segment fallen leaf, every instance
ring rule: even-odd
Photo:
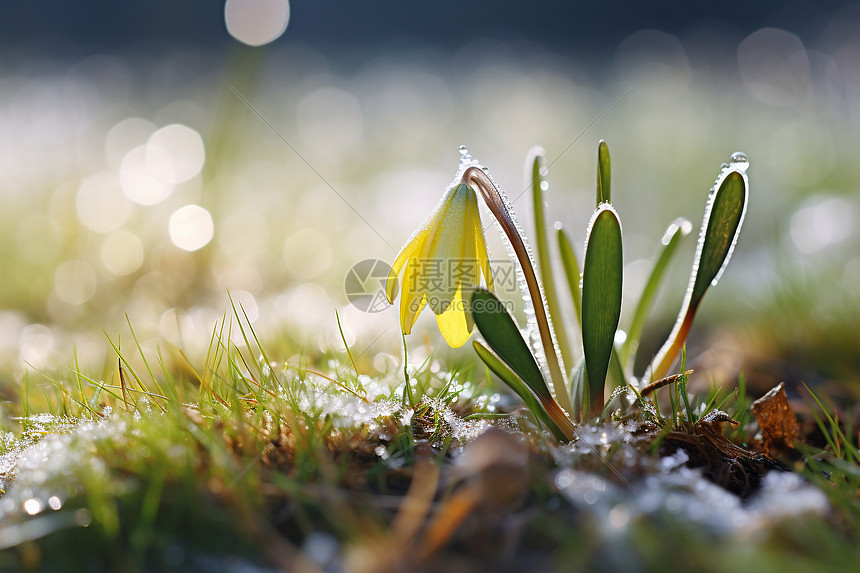
[[[766,450],[772,455],[793,449],[794,442],[798,435],[798,423],[794,412],[788,402],[783,383],[781,383],[753,403],[752,408],[762,431],[763,443]]]

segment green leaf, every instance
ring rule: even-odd
[[[565,440],[566,436],[550,417],[531,391],[516,374],[489,349],[478,341],[472,341],[473,348],[478,356],[494,374],[512,389],[523,401],[530,411],[534,413],[538,420],[548,428],[558,440]]]
[[[647,382],[665,377],[689,335],[696,312],[707,289],[717,283],[729,260],[742,226],[748,199],[748,180],[744,171],[724,169],[714,185],[704,216],[689,286],[682,308],[675,326],[643,378]]]
[[[475,324],[489,346],[525,384],[533,392],[555,424],[559,427],[567,440],[573,439],[574,429],[570,420],[550,393],[537,364],[516,324],[499,299],[492,293],[483,289],[476,289],[471,296],[471,310]]]
[[[572,298],[577,320],[577,325],[581,325],[582,316],[581,309],[580,268],[580,267],[574,250],[569,239],[563,229],[558,229],[557,236],[560,256]]]
[[[691,298],[691,306],[697,306],[708,287],[716,284],[729,260],[740,231],[746,210],[748,192],[747,177],[739,171],[731,171],[725,175],[716,192],[712,194],[704,219],[694,267],[695,278]]]
[[[519,376],[538,398],[542,400],[553,399],[542,376],[541,371],[519,329],[502,302],[492,293],[483,289],[476,289],[471,298],[471,310],[476,326],[491,349]]]
[[[582,304],[582,327],[583,343],[590,398],[590,414],[599,413],[603,405],[603,391],[621,308],[623,263],[621,227],[617,212],[608,204],[603,204],[592,216],[586,245],[583,271]]]
[[[621,358],[623,365],[629,369],[634,362],[638,345],[646,319],[655,299],[661,283],[665,277],[668,266],[677,251],[681,239],[689,234],[692,229],[691,223],[683,218],[678,218],[669,225],[662,239],[662,246],[658,257],[653,267],[637,304],[623,349]]]
[[[573,363],[572,349],[567,336],[554,279],[549,244],[547,238],[547,228],[544,211],[545,204],[543,192],[548,188],[548,183],[545,177],[544,158],[544,150],[540,147],[535,147],[530,152],[529,161],[531,168],[528,183],[532,193],[535,230],[535,240],[539,271],[548,313],[552,323],[553,333],[560,349],[565,368],[570,368]]]
[[[611,202],[611,164],[608,146],[604,140],[600,140],[598,147],[597,182],[596,205],[599,207],[601,203],[607,203]]]

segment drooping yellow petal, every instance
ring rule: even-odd
[[[474,327],[474,323],[470,309],[471,296],[480,279],[480,269],[475,241],[475,216],[477,212],[477,196],[472,188],[464,188],[463,218],[461,222],[460,241],[461,255],[451,266],[449,278],[456,287],[450,304],[441,314],[437,314],[437,324],[447,343],[454,348],[462,346],[468,339]]]
[[[447,343],[454,348],[462,346],[468,339],[474,326],[469,306],[473,290],[479,285],[482,273],[488,286],[494,287],[481,224],[477,193],[470,185],[461,184],[448,189],[437,207],[422,227],[398,255],[386,280],[386,296],[390,302],[396,297],[399,283],[401,294],[400,315],[401,329],[404,334],[410,333],[423,307],[428,304],[436,316],[437,324]]]
[[[464,310],[464,303],[462,290],[458,289],[455,294],[449,307],[442,313],[436,315],[437,324],[442,335],[450,347],[455,348],[461,347],[470,337],[472,328],[470,317]]]
[[[434,211],[425,221],[420,229],[408,243],[403,247],[392,265],[386,281],[386,296],[392,304],[397,291],[397,278],[404,264],[412,257],[422,260],[426,259],[427,255],[445,217],[453,190],[449,190],[443,197]]]
[[[428,304],[435,314],[441,314],[451,305],[459,285],[453,272],[458,264],[463,258],[465,238],[463,233],[469,201],[469,194],[474,195],[474,191],[469,187],[461,184],[454,189],[446,206],[446,211],[433,238],[426,256],[423,277],[425,281]]]
[[[425,226],[406,244],[396,258],[389,271],[385,286],[385,292],[388,302],[393,304],[397,291],[398,282],[397,277],[406,261],[416,253],[422,253],[425,249],[426,243],[432,226]]]
[[[480,285],[481,265],[479,258],[478,247],[475,241],[475,219],[478,213],[477,196],[474,192],[470,195],[469,210],[465,219],[463,235],[464,251],[463,259],[458,270],[459,275],[458,280],[461,296],[463,300],[463,312],[465,316],[466,327],[470,333],[474,326],[471,310],[471,298],[475,288]],[[479,218],[476,225],[480,226]]]
[[[418,315],[425,305],[427,301],[421,282],[420,272],[423,262],[419,259],[411,256],[406,264],[401,292],[400,318],[401,324],[401,330],[403,334],[410,334]]]

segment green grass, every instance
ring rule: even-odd
[[[17,472],[4,475],[0,568],[47,570],[205,571],[228,563],[287,568],[318,555],[313,544],[321,539],[335,540],[333,559],[349,571],[369,559],[378,566],[390,561],[411,568],[432,530],[441,532],[443,542],[426,562],[442,568],[458,563],[474,568],[507,563],[515,568],[622,570],[634,564],[656,572],[681,566],[714,571],[746,564],[760,570],[798,570],[811,564],[839,568],[858,556],[855,525],[860,517],[858,449],[850,431],[815,396],[816,418],[828,442],[795,469],[825,492],[835,511],[829,516],[796,516],[770,523],[749,540],[739,531],[721,532],[665,510],[640,514],[613,530],[613,509],[633,500],[591,507],[568,497],[556,481],[559,468],[569,468],[583,476],[601,476],[623,493],[625,480],[642,489],[641,475],[657,472],[658,457],[643,443],[621,440],[596,449],[556,445],[555,438],[537,429],[528,413],[509,410],[515,399],[497,394],[484,369],[465,363],[447,365],[436,355],[409,367],[408,384],[401,365],[374,377],[366,376],[369,358],[345,351],[327,353],[310,363],[288,364],[260,342],[238,306],[215,327],[204,356],[193,358],[164,343],[150,356],[132,334],[111,341],[118,359],[98,375],[71,368],[61,373],[26,376],[19,399],[5,408],[20,419],[7,419],[2,453],[19,457]],[[524,437],[528,459],[523,482],[501,498],[488,476],[459,462],[456,454],[478,433],[495,424]],[[743,384],[731,392],[717,388],[702,396],[689,396],[679,383],[674,408],[666,417],[671,427],[720,407],[738,420],[749,421],[749,402]],[[416,531],[397,546],[398,524],[416,496],[410,485],[433,466],[441,472],[431,488],[433,503],[418,514]],[[621,422],[607,422],[607,432],[648,417],[636,406],[621,408],[609,404]],[[505,539],[512,539],[508,557],[491,549]],[[461,520],[447,521],[466,500],[471,504]],[[741,425],[732,436],[739,444],[750,438]],[[492,464],[506,463],[505,453],[494,452],[487,463]],[[29,516],[26,501],[36,499],[42,505]],[[54,495],[60,508],[49,506]],[[513,465],[505,475],[517,475]]]

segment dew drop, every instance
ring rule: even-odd
[[[24,502],[23,506],[25,511],[28,515],[32,516],[37,514],[43,510],[44,506],[41,500],[33,498],[30,498]]]
[[[464,145],[460,145],[458,151],[460,155],[459,168],[460,170],[464,170],[469,167],[475,165],[476,163],[470,154],[467,147]]]
[[[732,154],[730,158],[730,166],[741,171],[745,171],[749,166],[749,161],[746,155],[742,152],[739,151]]]

